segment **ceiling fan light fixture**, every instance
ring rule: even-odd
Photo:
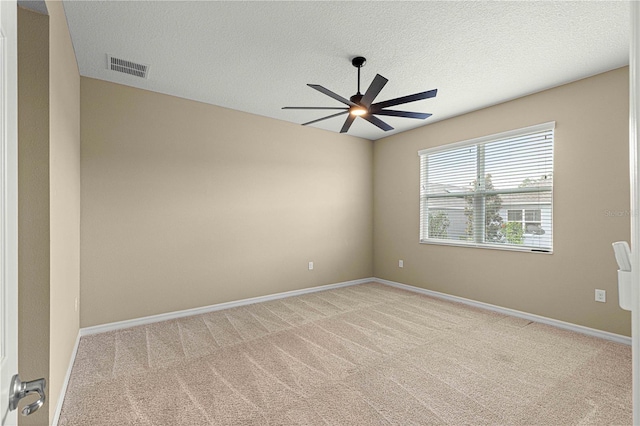
[[[367,109],[363,107],[357,106],[355,107],[351,107],[350,110],[350,114],[356,116],[362,116],[368,113]]]

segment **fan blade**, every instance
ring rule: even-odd
[[[345,114],[349,111],[344,111],[328,116],[318,119],[308,122],[301,124],[304,126],[315,123],[321,121],[338,116],[344,114]]]
[[[340,133],[344,133],[348,132],[349,129],[356,117],[355,115],[349,114],[349,115],[345,121],[344,125],[343,126],[340,131]]]
[[[371,105],[371,107],[375,112],[383,108],[402,104],[430,98],[437,96],[437,88],[432,90],[423,92],[405,96],[381,102]]]
[[[347,110],[350,108],[338,107],[282,107],[282,109],[288,109],[307,110]]]
[[[313,84],[308,84],[309,87],[313,88],[330,97],[340,102],[350,106],[355,106],[356,104],[327,89],[322,86]]]
[[[403,111],[391,110],[379,110],[381,111],[372,112],[372,114],[390,116],[420,119],[425,119],[433,115],[429,113],[423,113]]]
[[[377,74],[369,87],[362,98],[360,102],[361,105],[368,109],[373,101],[389,80],[378,74]]]
[[[363,118],[381,129],[385,131],[393,130],[394,128],[389,125],[378,118],[370,114],[366,114],[360,117],[362,117]]]

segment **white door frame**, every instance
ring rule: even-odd
[[[17,7],[16,0],[0,0],[0,425],[17,425],[16,411],[8,412],[8,394],[12,376],[17,373],[17,317],[17,294],[18,290],[17,271],[17,231],[18,227],[17,216],[17,56]]]
[[[640,2],[630,1],[631,15],[629,84],[630,108],[629,132],[630,162],[631,213],[632,283],[632,350],[633,392],[633,425],[640,425],[640,288],[640,178],[638,167],[640,163],[640,148],[638,144],[640,137],[639,131],[640,115],[640,71],[638,67],[640,63]]]

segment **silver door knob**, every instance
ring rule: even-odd
[[[42,407],[46,399],[45,391],[46,385],[46,380],[42,378],[33,381],[25,382],[21,381],[18,374],[13,376],[9,395],[9,410],[12,411],[16,409],[20,400],[31,394],[37,393],[40,397],[38,400],[24,407],[20,413],[24,416],[28,416]]]

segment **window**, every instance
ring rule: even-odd
[[[551,122],[526,128],[420,151],[420,242],[543,252],[552,252],[553,146],[555,122]]]

